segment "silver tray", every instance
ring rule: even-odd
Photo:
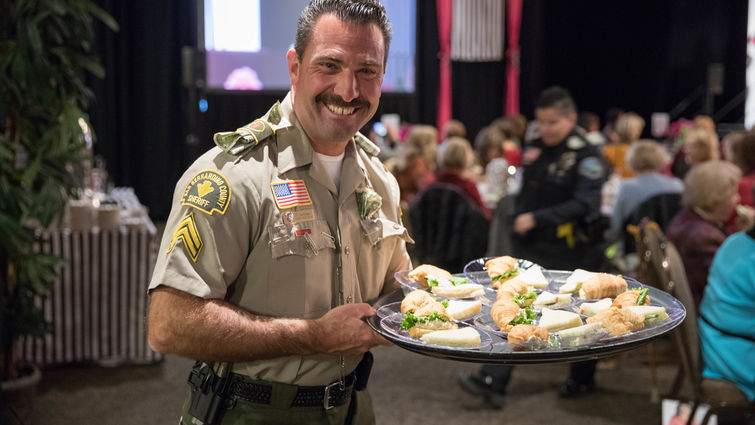
[[[382,312],[382,318],[376,315],[364,319],[374,330],[397,346],[424,355],[446,359],[478,363],[527,364],[570,362],[606,357],[644,345],[671,331],[682,323],[686,316],[686,311],[681,303],[669,294],[653,287],[647,287],[652,305],[665,307],[669,318],[638,331],[616,337],[600,333],[589,340],[535,346],[528,344],[511,344],[505,339],[505,334],[480,325],[480,318],[490,314],[490,306],[483,303],[481,316],[463,322],[464,326],[472,326],[477,328],[485,340],[490,337],[490,342],[481,348],[467,349],[427,344],[420,340],[416,340],[396,332],[394,328],[386,327],[381,323],[386,316],[388,305],[402,301],[405,294],[404,288],[400,288],[378,300],[373,306]],[[556,290],[563,284],[572,271],[556,271],[543,269],[543,273],[549,281],[548,290]],[[625,277],[630,289],[646,286],[633,279]],[[576,307],[583,302],[595,300],[576,299]]]

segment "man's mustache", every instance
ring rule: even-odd
[[[360,97],[355,99],[350,102],[346,102],[344,99],[337,95],[333,94],[321,94],[315,97],[316,102],[321,102],[332,105],[340,107],[353,107],[358,108],[366,106],[369,103]]]

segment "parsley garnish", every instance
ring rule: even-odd
[[[441,303],[444,307],[444,308],[448,308],[449,305],[449,301],[447,300],[442,300]]]
[[[437,286],[438,286],[439,283],[437,279],[432,277],[428,277],[426,278],[428,285],[428,287],[431,288]]]
[[[516,296],[512,298],[513,301],[517,303],[520,307],[528,300],[537,298],[537,294],[533,291],[531,291],[524,294],[521,294]]]
[[[504,280],[518,275],[520,271],[519,267],[514,267],[516,268],[511,269],[500,275],[496,276],[492,278],[492,281]]]
[[[412,312],[407,312],[404,317],[399,329],[406,330],[418,324],[425,323],[429,321],[438,320],[445,322],[449,322],[449,318],[446,317],[437,312],[434,312],[428,316],[424,317],[419,317],[415,316]]]
[[[520,311],[517,317],[513,320],[509,322],[509,325],[527,324],[531,324],[533,320],[537,317],[537,314],[528,307],[522,309],[525,311]]]

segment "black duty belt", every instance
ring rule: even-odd
[[[324,386],[298,386],[297,391],[291,403],[291,407],[312,407],[321,406],[327,410],[334,407],[343,405],[349,400],[355,380],[355,372],[345,376],[343,390],[339,380],[333,382]],[[255,403],[262,404],[270,404],[272,396],[272,386],[260,383],[248,382],[246,377],[236,374],[232,374],[231,388],[230,392],[232,396]]]

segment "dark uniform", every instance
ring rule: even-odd
[[[514,255],[534,262],[548,269],[567,270],[582,268],[594,270],[599,268],[602,258],[600,218],[601,189],[606,177],[605,167],[598,149],[572,129],[564,141],[555,146],[548,146],[540,139],[535,140],[523,153],[524,169],[522,186],[516,200],[514,217],[531,211],[535,218],[535,227],[525,234],[514,236]]]

